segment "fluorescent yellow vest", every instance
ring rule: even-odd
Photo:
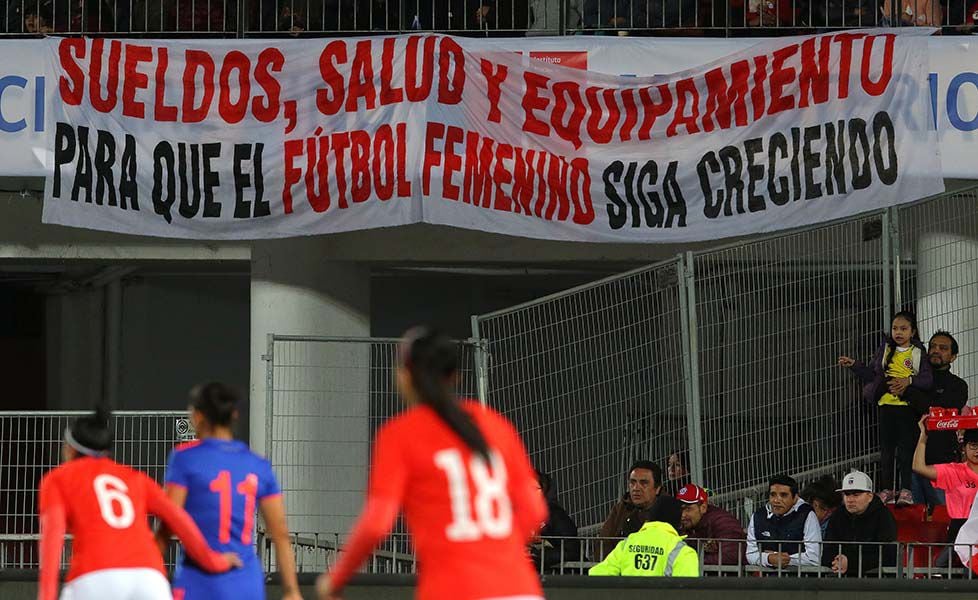
[[[699,563],[696,551],[687,545],[673,527],[667,523],[654,521],[645,523],[640,530],[619,543],[606,559],[589,570],[590,575],[673,577],[699,577]]]

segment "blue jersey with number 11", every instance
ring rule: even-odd
[[[171,453],[165,477],[166,484],[184,487],[187,491],[185,509],[199,527],[212,549],[221,552],[234,552],[240,556],[246,569],[259,563],[254,548],[255,521],[258,504],[264,499],[281,493],[269,462],[251,451],[242,441],[207,438],[179,446]]]

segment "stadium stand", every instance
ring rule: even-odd
[[[876,476],[876,417],[857,402],[858,389],[832,365],[840,343],[867,355],[892,311],[906,307],[920,314],[923,335],[955,321],[954,312],[977,305],[978,267],[951,234],[978,231],[978,188],[966,188],[923,203],[677,257],[536,301],[473,317],[473,339],[461,343],[460,393],[476,396],[515,421],[537,466],[560,480],[560,500],[579,527],[580,536],[548,540],[559,556],[572,541],[575,558],[546,566],[547,571],[581,574],[598,559],[596,532],[612,500],[621,497],[621,470],[644,457],[665,467],[675,448],[689,448],[684,478],[710,488],[712,500],[745,522],[764,501],[766,473],[787,472],[803,483],[861,468]],[[470,35],[556,34],[741,36],[782,35],[895,23],[913,0],[885,5],[784,0],[764,4],[746,0],[657,1],[631,0],[562,0],[555,12],[550,0],[524,2],[497,0],[316,0],[100,0],[0,0],[0,36],[68,34],[216,37],[308,36],[393,33],[434,30]],[[311,574],[334,563],[354,514],[322,514],[313,501],[330,483],[311,483],[301,472],[323,449],[295,434],[304,427],[316,427],[338,416],[325,411],[311,415],[303,401],[317,395],[356,394],[367,408],[370,436],[400,408],[391,384],[396,340],[341,341],[304,335],[272,338],[266,364],[271,382],[267,451],[290,498],[298,569]],[[37,529],[34,492],[39,475],[56,463],[60,437],[70,413],[29,414],[0,412],[0,569],[35,569]],[[946,544],[947,508],[914,505],[891,509],[898,524],[898,566],[865,577],[973,577],[967,569],[934,566]],[[191,436],[181,413],[119,413],[116,456],[160,479],[169,447]],[[978,4],[951,0],[928,3],[922,14],[948,34],[971,33]],[[369,573],[410,574],[417,566],[402,527],[370,560]],[[319,389],[300,389],[304,371],[366,373],[370,384],[352,392],[342,386],[342,375],[321,378]],[[964,376],[974,376],[976,324],[961,322],[962,328]],[[773,576],[835,577],[823,567],[777,569]],[[703,569],[705,574],[746,576],[757,572],[743,563]],[[792,340],[814,326],[827,328],[824,338],[801,347]],[[259,548],[267,571],[275,571],[275,553],[260,535]]]

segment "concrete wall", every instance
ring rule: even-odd
[[[203,273],[164,275],[149,273],[122,280],[122,289],[117,408],[127,410],[181,409],[186,407],[186,393],[192,385],[207,380],[221,380],[237,386],[246,399],[249,385],[248,357],[250,333],[249,326],[249,281],[247,274],[235,276]],[[45,312],[47,360],[47,407],[51,409],[88,409],[107,393],[105,358],[105,288],[97,287],[47,296]],[[240,433],[247,436],[247,426]]]

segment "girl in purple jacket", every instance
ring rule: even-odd
[[[863,384],[863,397],[869,402],[879,405],[879,432],[881,459],[879,497],[884,503],[913,504],[911,491],[912,461],[917,433],[916,422],[919,417],[904,399],[904,393],[909,386],[925,390],[932,386],[932,373],[926,350],[919,338],[916,319],[911,312],[902,311],[892,316],[890,332],[867,365],[846,356],[839,356],[839,366],[850,368]],[[894,470],[899,474],[899,489],[895,485]]]

